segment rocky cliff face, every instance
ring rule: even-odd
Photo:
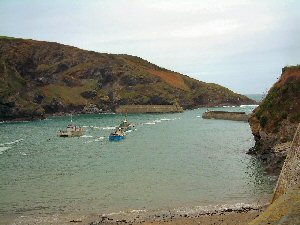
[[[300,66],[292,66],[283,68],[281,77],[279,79],[270,90],[267,95],[258,108],[255,109],[249,120],[250,125],[256,142],[254,148],[249,151],[250,154],[256,154],[267,163],[269,171],[279,173],[287,153],[291,146],[291,142],[300,121]]]
[[[91,108],[86,106],[92,105],[92,111],[114,111],[119,105],[172,105],[176,103],[180,104],[184,109],[188,109],[203,106],[252,104],[255,102],[244,96],[235,93],[219,85],[201,82],[178,73],[161,68],[138,57],[126,55],[102,54],[56,43],[1,37],[0,42],[0,119],[30,118],[43,117],[48,114],[74,111],[79,112],[91,112]]]
[[[278,224],[299,224],[300,218],[300,123],[294,137],[291,148],[288,152],[287,156],[280,174],[274,194],[272,203],[263,214],[250,223],[251,225]]]
[[[296,132],[294,136],[294,137],[290,151],[288,151],[287,157],[285,161],[278,180],[273,199],[274,202],[278,197],[288,192],[289,190],[294,188],[300,185],[300,123]]]

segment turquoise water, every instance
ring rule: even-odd
[[[254,145],[254,143],[248,123],[240,122],[216,120],[205,120],[200,117],[206,109],[198,109],[176,114],[146,114],[128,115],[128,120],[136,125],[134,130],[126,135],[125,140],[118,142],[108,142],[108,135],[116,125],[124,119],[124,115],[85,115],[73,116],[73,121],[78,125],[85,126],[87,131],[84,137],[76,138],[60,138],[56,136],[58,131],[65,128],[69,122],[70,117],[52,117],[46,120],[30,122],[0,123],[0,170],[0,216],[15,215],[29,215],[76,212],[87,213],[106,213],[137,209],[155,210],[169,208],[244,203],[252,203],[269,197],[274,185],[274,180],[263,173],[263,168],[255,158],[246,154],[247,150]],[[245,107],[243,108],[227,108],[225,110],[250,112],[253,108]]]

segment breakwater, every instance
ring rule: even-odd
[[[173,104],[175,105],[122,105],[116,108],[116,113],[170,113],[183,112],[183,108],[181,106],[177,105]]]
[[[249,116],[244,112],[236,112],[218,111],[207,111],[202,114],[202,118],[207,119],[218,119],[225,120],[242,121],[248,121]]]

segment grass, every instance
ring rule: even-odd
[[[18,39],[14,37],[4,36],[0,36],[0,39],[12,39],[13,40],[14,39]]]
[[[63,100],[64,102],[68,104],[79,105],[85,105],[88,101],[79,94],[83,93],[81,92],[94,90],[96,86],[96,81],[92,80],[93,81],[89,80],[84,82],[82,86],[70,87],[59,85],[48,85],[42,88],[43,92],[46,97],[45,102],[48,103],[54,98],[58,98]]]

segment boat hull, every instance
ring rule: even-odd
[[[119,135],[110,135],[109,138],[110,141],[119,141],[124,139],[126,137]]]

